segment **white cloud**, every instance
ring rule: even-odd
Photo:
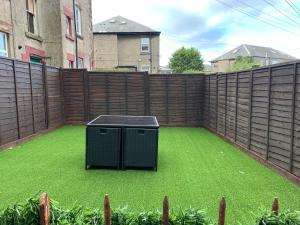
[[[161,65],[167,65],[170,55],[177,49],[183,46],[188,47],[198,45],[199,48],[206,62],[215,58],[241,44],[251,44],[271,47],[300,58],[300,37],[268,25],[258,21],[255,17],[251,18],[234,10],[210,0],[162,0],[153,0],[149,1],[143,0],[112,0],[104,2],[99,0],[93,0],[93,24],[117,15],[121,15],[128,18],[162,32],[160,46],[160,57]],[[255,4],[250,3],[256,8],[262,10],[264,14],[257,14],[257,16],[284,28],[296,32],[300,32],[300,28],[272,7],[260,1],[255,1]],[[171,14],[174,18],[170,17],[170,11],[175,9],[185,13],[181,15],[199,15],[204,21],[204,26],[196,29],[191,29],[188,33],[186,30],[181,32],[186,27],[178,26],[176,34],[167,33],[166,28],[171,27],[174,29],[174,22],[176,15]],[[201,38],[201,32],[212,30],[219,26],[224,27],[226,32],[220,34],[219,38],[214,37],[213,40]],[[276,1],[276,6],[300,23],[300,20],[289,6],[283,1]],[[192,43],[187,40],[195,36],[197,40]],[[253,9],[238,5],[242,9],[248,11]],[[295,4],[300,5],[300,0],[292,0]],[[203,24],[203,21],[198,22]]]

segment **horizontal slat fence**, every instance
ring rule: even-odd
[[[62,95],[60,87],[60,77],[59,68],[51,67],[40,64],[30,63],[14,60],[7,58],[0,58],[0,142],[0,146],[22,139],[49,128],[56,127],[63,124],[62,109],[63,111],[62,99]]]
[[[299,177],[300,177],[300,62],[293,62],[249,70],[241,71],[236,73],[216,74],[205,76],[204,99],[204,126],[235,143],[240,146],[253,152],[260,157]]]
[[[135,115],[139,116],[148,115],[155,115],[161,125],[172,126],[202,126],[202,114],[204,77],[200,75],[165,75],[142,73],[137,72],[133,73],[120,73],[88,72],[85,70],[72,70],[66,69],[62,70],[63,76],[65,117],[66,123],[84,123],[100,115],[106,114],[115,115]]]

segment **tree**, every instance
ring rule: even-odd
[[[255,62],[254,58],[250,56],[242,57],[244,56],[238,56],[235,61],[231,68],[229,68],[229,71],[237,71],[246,69],[250,69],[256,67],[257,67],[260,65],[256,62]]]
[[[195,48],[186,48],[182,47],[173,53],[169,61],[169,66],[173,71],[178,73],[182,73],[186,71],[202,71],[204,68],[203,60],[200,52]]]

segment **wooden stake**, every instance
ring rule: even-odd
[[[105,225],[111,225],[111,215],[110,204],[109,199],[107,194],[106,193],[104,200],[104,213],[105,221]]]
[[[226,202],[224,197],[223,196],[220,202],[219,213],[218,225],[225,225],[225,220],[226,206]]]
[[[41,193],[39,201],[40,224],[43,225],[50,225],[50,203],[49,199],[47,195],[47,193]]]
[[[279,209],[279,204],[277,196],[275,199],[274,197],[274,200],[272,204],[272,212],[276,215],[278,215]]]
[[[163,225],[168,225],[169,223],[169,205],[168,198],[166,195],[163,201],[163,214],[162,218],[163,222]]]

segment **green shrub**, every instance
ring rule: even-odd
[[[298,211],[292,211],[288,210],[278,214],[280,215],[275,215],[274,213],[264,212],[262,217],[260,217],[257,221],[255,225],[300,225],[300,212]]]
[[[52,200],[50,201],[51,207],[51,224],[56,225],[68,225],[72,224],[77,225],[102,225],[104,222],[103,210],[87,208],[76,205],[68,209],[61,208],[58,202]],[[37,195],[36,197],[28,199],[25,204],[17,204],[6,209],[0,212],[0,225],[39,225],[39,200]],[[162,217],[161,212],[157,211],[159,210],[136,213],[129,211],[127,207],[112,209],[111,218],[111,225],[161,225]],[[169,221],[170,225],[209,225],[214,224],[206,218],[204,212],[196,209],[190,208],[191,209],[183,210],[177,213],[171,213]]]
[[[51,208],[51,225],[104,225],[103,210],[93,209],[75,205],[69,209],[63,209],[56,201],[50,200]],[[24,204],[16,204],[7,208],[0,212],[0,225],[39,225],[39,200],[38,196],[31,198]],[[127,207],[112,209],[111,218],[111,225],[161,225],[162,217],[161,212],[157,210],[138,213],[130,212]],[[169,223],[171,225],[215,225],[211,220],[207,219],[205,212],[194,208],[191,208],[174,213],[171,212]],[[258,218],[255,225],[300,225],[300,211],[285,211],[277,215],[265,211],[258,213],[263,216],[257,216]]]

